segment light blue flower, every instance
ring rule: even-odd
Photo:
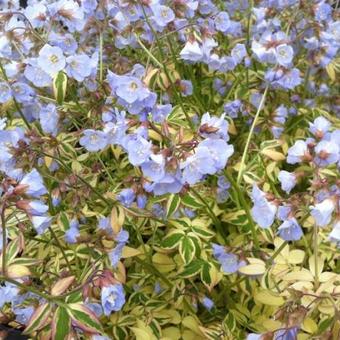
[[[228,123],[225,118],[225,114],[223,114],[219,117],[215,116],[209,116],[211,115],[207,112],[202,116],[199,131],[202,136],[206,138],[215,138],[215,139],[219,138],[224,140],[227,141],[229,140],[228,129]]]
[[[42,234],[46,229],[50,227],[52,218],[49,216],[32,216],[31,219],[33,226],[36,231],[38,235]]]
[[[39,113],[39,119],[42,129],[45,133],[49,133],[54,136],[56,136],[58,131],[59,115],[57,108],[54,104],[51,103],[44,107],[43,107]]]
[[[0,309],[3,308],[4,304],[13,301],[17,296],[19,292],[19,289],[15,285],[8,283],[4,284],[6,285],[0,286]]]
[[[339,159],[340,153],[340,148],[335,142],[331,141],[322,140],[316,145],[315,150],[316,155],[314,159],[315,164],[316,164],[321,167],[325,167],[332,164],[336,163]]]
[[[323,200],[322,202],[310,207],[311,211],[311,214],[315,220],[317,226],[323,227],[328,225],[330,223],[332,216],[333,210],[334,212],[335,206],[334,201],[330,198]]]
[[[308,158],[309,153],[308,149],[307,144],[305,141],[299,140],[297,141],[296,141],[294,145],[288,149],[287,163],[292,164],[294,164],[302,162],[306,157],[307,156]]]
[[[165,160],[163,155],[159,154],[153,154],[151,155],[150,156],[151,160],[143,163],[141,166],[144,176],[155,182],[159,182],[164,177],[165,173]]]
[[[281,188],[288,194],[289,194],[296,184],[296,175],[287,171],[283,170],[281,170],[278,175],[278,178],[281,184]]]
[[[180,165],[183,170],[183,181],[188,183],[188,184],[192,185],[200,181],[205,174],[215,174],[216,170],[213,158],[211,156],[210,150],[206,147],[199,147],[193,155],[190,156]]]
[[[122,190],[117,197],[118,201],[122,203],[125,207],[130,207],[134,201],[136,196],[134,190],[129,188]]]
[[[222,11],[216,16],[214,21],[216,30],[225,33],[227,32],[230,26],[230,19],[228,13]]]
[[[328,132],[330,127],[331,127],[331,123],[325,118],[322,116],[320,116],[315,119],[313,123],[309,123],[309,131],[314,134],[317,138],[321,138]]]
[[[40,50],[38,59],[37,60],[38,66],[44,71],[52,77],[54,77],[59,71],[63,70],[66,64],[66,61],[62,50],[58,47],[53,47],[47,44],[45,44],[41,50]]]
[[[47,87],[51,85],[52,83],[52,78],[49,74],[44,71],[39,67],[36,67],[31,65],[27,65],[24,72],[25,77],[31,82],[32,82],[34,86],[39,87]]]
[[[83,137],[81,137],[79,141],[80,145],[81,145],[86,148],[87,151],[91,152],[95,152],[103,150],[107,145],[107,136],[103,131],[88,129],[87,129],[83,131]]]
[[[80,82],[83,81],[86,77],[90,76],[92,70],[91,67],[91,60],[87,55],[83,54],[79,54],[77,55],[73,55],[66,58],[66,62],[67,64],[66,68],[66,72],[68,76],[75,79]]]
[[[172,9],[168,7],[163,5],[156,4],[151,6],[151,9],[154,15],[152,17],[156,24],[160,26],[160,27],[164,27],[175,19],[175,15]]]
[[[148,160],[151,154],[151,150],[152,144],[144,138],[139,136],[135,139],[132,139],[127,143],[126,148],[128,152],[128,156],[129,160],[132,165],[136,166],[140,165]]]
[[[37,170],[33,168],[33,170],[25,175],[22,179],[19,184],[20,188],[19,190],[23,191],[25,194],[33,197],[37,197],[37,198],[46,193],[47,193],[47,190],[43,182],[43,180],[41,176]]]
[[[276,56],[278,64],[283,65],[281,66],[289,67],[293,59],[294,53],[293,49],[290,45],[284,44],[283,44],[276,47]]]
[[[12,97],[12,93],[11,89],[8,84],[4,82],[0,82],[0,103],[5,103],[11,99]]]
[[[274,221],[277,208],[275,204],[271,203],[266,199],[265,194],[258,188],[256,184],[254,184],[251,196],[254,205],[251,211],[254,220],[260,227],[264,228],[268,228],[272,225]]]
[[[290,218],[282,223],[279,227],[278,229],[278,233],[281,238],[286,241],[295,241],[301,239],[301,238],[303,234],[302,230],[295,218]]]
[[[101,294],[101,301],[103,309],[105,315],[108,316],[113,312],[111,311],[117,311],[121,310],[121,309],[125,303],[125,295],[124,290],[122,284],[116,283],[118,284],[112,284],[108,286],[104,286],[102,289]]]
[[[213,300],[212,300],[206,296],[204,296],[201,301],[202,304],[208,311],[212,311],[210,310],[214,307],[214,303]]]

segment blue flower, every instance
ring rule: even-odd
[[[12,94],[14,98],[15,98],[17,102],[22,103],[29,102],[33,100],[34,92],[34,90],[28,85],[24,83],[18,82],[17,82],[12,85]]]
[[[0,286],[0,309],[2,309],[5,303],[8,303],[14,300],[17,296],[19,292],[19,289],[15,285],[8,283],[7,282],[4,286]]]
[[[193,86],[191,81],[187,80],[180,80],[180,89],[183,97],[189,96],[193,94]]]
[[[192,185],[200,181],[205,174],[215,174],[216,170],[214,163],[214,161],[211,156],[209,149],[204,147],[197,148],[196,153],[189,157],[180,165],[183,170],[183,181],[187,182],[188,184]]]
[[[272,225],[274,221],[277,208],[274,204],[269,202],[266,198],[264,193],[254,183],[252,192],[251,197],[253,201],[254,205],[251,211],[253,218],[258,225],[263,228],[268,228]]]
[[[146,195],[140,194],[141,195],[137,195],[136,203],[137,203],[138,208],[142,209],[146,209],[145,208],[147,204],[148,199]]]
[[[64,69],[66,62],[63,52],[59,47],[53,47],[47,44],[45,44],[43,48],[40,50],[38,59],[37,60],[38,66],[44,71],[48,74],[53,77],[60,71]]]
[[[283,44],[276,47],[276,56],[278,64],[279,64],[285,67],[288,67],[291,63],[293,59],[294,53],[293,49],[290,45],[284,44]]]
[[[127,189],[123,189],[117,197],[118,201],[122,203],[125,207],[130,207],[134,201],[136,196],[134,190],[129,188]]]
[[[217,198],[216,196],[217,203],[223,203],[227,201],[227,200],[230,196],[229,191],[227,189],[221,188],[217,188]]]
[[[39,67],[34,66],[30,65],[27,65],[24,72],[25,77],[31,82],[32,82],[34,86],[39,87],[47,87],[51,85],[52,83],[52,78],[49,74],[44,71]]]
[[[155,182],[157,182],[161,181],[165,174],[165,160],[162,154],[153,154],[151,155],[150,156],[151,160],[143,163],[141,166],[144,176]]]
[[[337,246],[340,247],[340,221],[337,221],[334,226],[332,230],[329,235],[329,240],[332,242],[336,243]]]
[[[219,138],[224,140],[227,141],[229,140],[228,129],[228,123],[225,119],[225,114],[222,114],[220,117],[212,116],[211,117],[209,113],[205,113],[202,117],[200,126],[199,131],[202,136],[206,138]]]
[[[216,16],[214,21],[216,30],[225,33],[227,32],[230,26],[230,19],[228,13],[222,11]]]
[[[183,49],[181,50],[180,55],[181,58],[186,61],[196,62],[201,60],[203,56],[203,52],[200,47],[197,41],[188,41],[185,45]]]
[[[335,142],[331,141],[322,140],[316,145],[315,150],[316,156],[314,159],[315,164],[316,164],[321,167],[325,167],[331,164],[332,164],[336,163],[339,159],[340,153],[340,149],[338,145]]]
[[[57,107],[53,104],[48,104],[48,105],[42,108],[39,113],[39,118],[42,129],[45,133],[49,133],[54,136],[56,136],[57,135],[59,119],[59,114],[57,110]]]
[[[279,226],[278,231],[279,236],[286,241],[294,241],[298,240],[302,237],[303,233],[301,228],[295,218],[291,218],[285,221]]]
[[[313,123],[309,123],[309,131],[314,134],[315,137],[319,138],[323,138],[324,135],[328,132],[331,125],[331,123],[325,118],[321,116],[317,118],[316,118]]]
[[[225,176],[219,176],[217,182],[218,187],[222,189],[229,189],[231,185],[230,183]]]
[[[206,296],[204,296],[201,301],[202,304],[208,311],[212,311],[210,310],[214,307],[214,303],[213,300],[212,300]]]
[[[42,234],[46,229],[50,227],[52,218],[48,216],[32,216],[31,219],[33,226],[35,229],[38,235]]]
[[[246,48],[244,44],[237,43],[233,48],[231,51],[231,55],[235,62],[238,64],[247,56],[247,52]]]
[[[198,148],[197,146],[196,152],[197,152],[202,148],[206,148],[210,151],[210,156],[214,163],[215,171],[216,172],[223,169],[226,165],[229,158],[233,153],[234,152],[234,148],[232,145],[228,145],[224,140],[220,139],[207,138],[207,139],[199,143]]]
[[[66,72],[68,76],[73,78],[80,82],[84,80],[86,77],[90,76],[92,70],[91,65],[91,60],[87,55],[83,54],[77,54],[79,55],[74,55],[67,57],[66,61],[67,65],[66,68]]]
[[[75,54],[78,47],[78,46],[77,42],[74,37],[70,34],[68,34],[60,35],[54,32],[50,32],[52,33],[49,36],[49,41],[51,45],[59,47],[65,54],[70,55]]]
[[[48,192],[43,182],[43,180],[41,176],[37,170],[33,169],[32,171],[25,175],[24,176],[20,182],[18,187],[16,189],[17,192],[18,190],[22,191],[27,195],[34,197],[39,197],[44,194]]]
[[[24,200],[19,200],[18,202],[17,200],[16,206],[20,209],[22,209],[26,211],[29,215],[38,216],[43,216],[48,210],[48,206],[42,202],[37,200],[32,201]]]
[[[294,145],[288,149],[288,152],[287,163],[292,164],[301,163],[304,159],[309,158],[309,153],[307,144],[305,141],[297,140]]]
[[[29,307],[19,308],[12,308],[12,310],[16,316],[16,321],[20,323],[20,324],[27,325],[32,315],[35,310],[33,306],[27,306]]]
[[[124,248],[125,244],[126,243],[118,243],[114,249],[112,249],[109,253],[109,257],[111,264],[113,268],[117,268],[116,267],[121,257],[123,248]]]
[[[120,243],[125,243],[127,242],[129,238],[129,234],[127,230],[121,229],[119,233],[114,237],[115,241],[119,242]]]
[[[48,5],[48,9],[51,15],[55,17],[55,19],[60,20],[67,27],[69,32],[80,31],[83,29],[85,22],[84,17],[84,13],[81,7],[79,7],[78,3],[72,0],[59,0]]]
[[[34,28],[40,28],[44,26],[46,22],[47,16],[47,9],[45,5],[40,3],[37,3],[30,5],[25,8],[24,13],[27,18],[31,24]]]
[[[86,148],[87,151],[91,152],[95,152],[103,150],[107,145],[107,136],[104,132],[90,129],[86,129],[88,130],[84,130],[83,135],[84,133],[83,137],[81,137],[79,141],[80,145],[81,145]]]
[[[108,286],[103,287],[101,293],[101,302],[103,309],[105,315],[108,316],[110,315],[112,311],[117,311],[121,310],[121,309],[125,303],[125,295],[124,290],[122,284],[118,283],[116,284],[112,284]]]
[[[323,227],[328,225],[330,223],[332,216],[333,210],[334,212],[335,206],[334,201],[330,198],[323,200],[322,202],[310,207],[311,211],[311,214],[315,220],[317,226]]]
[[[222,271],[229,274],[237,272],[240,267],[244,265],[243,262],[240,262],[237,255],[231,253],[227,253],[224,247],[220,245],[213,243],[212,245],[213,253],[214,257],[218,260],[222,268]]]
[[[66,242],[72,244],[77,242],[77,239],[80,234],[79,229],[79,223],[77,219],[72,219],[70,222],[70,228],[65,232],[65,236],[64,237]]]
[[[288,194],[289,194],[296,184],[296,175],[293,173],[288,172],[284,170],[281,170],[278,175],[278,178],[281,184],[281,188]]]
[[[163,123],[171,112],[172,110],[172,106],[171,104],[168,104],[164,105],[156,105],[152,111],[152,115],[153,121],[160,124],[161,123]]]
[[[140,165],[148,160],[151,154],[151,150],[152,144],[144,138],[139,136],[135,139],[132,139],[127,143],[126,148],[128,152],[128,156],[129,160],[132,165],[136,166]]]
[[[175,19],[175,15],[172,9],[168,7],[163,5],[156,4],[151,6],[151,9],[154,15],[153,17],[152,17],[156,24],[162,27],[164,27]]]
[[[103,217],[99,219],[98,227],[99,229],[104,231],[110,235],[113,234],[113,230],[111,224],[110,218],[108,217]]]

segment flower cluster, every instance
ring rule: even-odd
[[[82,337],[97,340],[139,338],[152,339],[286,339],[338,336],[337,306],[339,301],[338,249],[340,245],[340,110],[338,86],[340,36],[339,1],[308,0],[173,0],[43,0],[15,1],[2,0],[0,6],[0,323],[24,331],[29,337],[58,339]]]

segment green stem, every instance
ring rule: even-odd
[[[314,260],[315,272],[314,282],[315,290],[317,290],[319,286],[319,278],[318,269],[319,271],[318,264],[318,228],[315,224],[314,228],[313,243]]]
[[[249,132],[245,147],[243,153],[240,166],[238,175],[237,180],[237,184],[239,184],[241,180],[243,173],[245,165],[245,162],[247,155],[251,139],[261,111],[265,101],[267,94],[268,90],[268,86],[267,86],[261,99],[260,103]]]
[[[99,80],[102,85],[103,79],[103,36],[102,32],[100,32],[99,41]]]
[[[258,252],[260,249],[259,241],[257,235],[256,230],[256,226],[251,215],[250,209],[247,203],[243,193],[240,188],[237,182],[233,179],[232,175],[225,171],[226,176],[235,190],[238,196],[240,202],[246,213],[248,221],[250,225],[252,235],[255,247],[255,248]]]
[[[2,236],[2,274],[5,275],[7,274],[6,262],[7,238],[5,220],[5,203],[3,203],[1,210],[1,218]]]
[[[64,258],[69,269],[71,274],[74,274],[73,270],[65,252],[63,247],[54,231],[53,231],[52,227],[49,227],[49,229],[53,238],[55,239],[57,246],[60,250],[62,254],[63,258]]]
[[[269,261],[272,263],[274,260],[281,252],[284,248],[284,247],[288,245],[288,242],[286,241],[284,241],[280,246],[273,254],[270,258]]]
[[[191,186],[190,190],[194,195],[197,198],[203,203],[207,210],[207,212],[210,216],[216,226],[217,229],[223,238],[225,235],[220,221],[208,203],[201,195],[201,194],[192,187]]]

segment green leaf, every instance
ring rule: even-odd
[[[200,260],[194,260],[189,264],[185,266],[183,272],[179,273],[180,277],[185,278],[191,277],[199,273],[201,270],[204,262]]]
[[[67,86],[67,76],[64,72],[60,71],[53,80],[53,89],[54,95],[58,105],[62,105],[65,98]]]
[[[209,263],[205,262],[202,267],[202,269],[200,274],[202,282],[207,286],[211,286],[209,285],[213,282],[212,281],[210,274],[210,270],[211,266]]]
[[[62,307],[58,307],[54,315],[52,323],[52,339],[55,340],[62,340],[67,339],[68,336],[70,331],[71,325],[71,320],[69,315],[66,309]]]
[[[201,238],[206,239],[208,239],[216,235],[215,234],[215,233],[207,229],[204,229],[200,227],[196,227],[194,226],[193,225],[192,230],[195,234]]]
[[[184,236],[185,235],[183,231],[177,230],[171,232],[162,240],[161,244],[162,248],[164,248],[171,249],[176,247]]]
[[[181,240],[179,248],[179,252],[182,258],[185,263],[186,264],[190,263],[194,257],[196,249],[195,244],[191,238],[187,236],[184,236]]]
[[[38,330],[44,326],[47,320],[50,315],[51,309],[51,305],[48,303],[43,303],[45,304],[40,305],[34,312],[29,320],[27,325],[23,333],[24,334],[30,334]]]
[[[239,210],[231,212],[222,215],[222,221],[226,222],[230,224],[239,226],[244,225],[245,225],[249,222],[248,221],[246,214],[244,210]]]
[[[172,194],[167,202],[166,210],[166,214],[167,218],[171,218],[171,217],[177,210],[181,202],[181,200],[178,194]]]
[[[14,240],[9,243],[7,247],[6,258],[8,264],[15,258],[18,253],[20,249],[19,248],[19,237],[16,237]]]
[[[100,334],[102,331],[102,327],[99,321],[96,316],[90,309],[79,303],[76,303],[68,305],[68,310],[70,317],[71,317],[74,324],[86,332],[96,334]]]
[[[182,203],[185,205],[195,209],[199,209],[203,207],[203,205],[201,203],[197,202],[197,200],[189,194],[188,194],[183,197],[182,198]]]

